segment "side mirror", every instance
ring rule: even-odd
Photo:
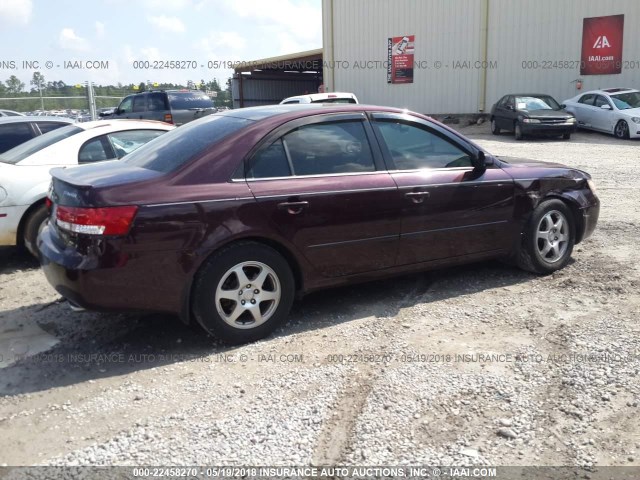
[[[560,107],[562,109],[566,109],[566,104],[561,104]]]
[[[506,107],[506,111],[507,110],[513,111],[514,110],[514,106],[512,105],[506,105],[505,109]]]
[[[491,157],[487,158],[484,151],[479,151],[476,155],[472,157],[472,164],[475,170],[485,170],[489,166],[493,165],[493,160]]]
[[[600,108],[604,110],[612,110],[612,108],[609,104],[605,104],[600,107]]]

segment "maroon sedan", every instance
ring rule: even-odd
[[[526,270],[545,275],[567,265],[574,246],[594,232],[600,206],[588,173],[560,165],[494,157],[464,137],[423,115],[391,108],[356,105],[262,106],[224,112],[191,123],[157,138],[120,161],[53,171],[50,220],[39,239],[43,269],[50,283],[73,305],[93,310],[144,310],[175,313],[188,323],[193,318],[208,331],[230,342],[244,342],[264,337],[286,318],[296,294],[337,285],[492,258],[509,259]]]

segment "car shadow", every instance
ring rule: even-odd
[[[0,370],[0,397],[37,392],[103,378],[125,375],[133,372],[213,355],[230,355],[244,347],[226,345],[205,333],[196,325],[186,326],[173,316],[157,314],[115,314],[88,312],[76,313],[70,311],[66,302],[55,302],[48,304],[36,304],[0,313],[0,323],[13,319],[29,319],[57,338],[59,342],[49,350],[29,356],[29,344],[21,345],[20,356],[14,358],[15,362]],[[320,330],[354,320],[370,317],[394,317],[402,309],[421,303],[427,303],[530,281],[535,276],[496,261],[482,263],[402,276],[393,279],[326,290],[311,294],[295,305],[286,324],[261,343],[307,331]]]
[[[17,247],[0,247],[0,275],[5,274],[10,274],[21,270],[38,269],[40,265],[37,259],[27,252],[25,249]]]

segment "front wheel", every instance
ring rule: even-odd
[[[628,139],[630,138],[629,127],[626,121],[622,120],[620,120],[616,126],[614,132],[615,136],[620,139]]]
[[[39,234],[45,225],[48,217],[48,211],[45,205],[40,205],[33,210],[25,221],[23,231],[22,241],[27,250],[36,258],[40,255],[37,246],[37,239]]]
[[[515,139],[518,140],[522,140],[524,137],[524,135],[522,131],[522,128],[519,122],[515,124],[514,132],[515,130]]]
[[[215,254],[206,262],[197,278],[192,299],[193,312],[198,323],[211,334],[229,343],[236,344],[254,341],[267,336],[286,320],[293,303],[295,288],[294,276],[288,263],[276,250],[261,244],[252,242],[242,242],[223,249]]]
[[[575,228],[574,221],[571,211],[563,201],[553,199],[542,202],[534,211],[530,220],[523,233],[523,243],[520,249],[518,261],[518,266],[525,270],[540,274],[548,274],[565,267],[571,256],[575,241]]]

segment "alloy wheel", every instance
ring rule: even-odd
[[[257,327],[268,321],[273,315],[279,305],[282,293],[280,282],[277,275],[273,269],[264,263],[253,261],[240,263],[229,269],[220,279],[215,294],[215,302],[218,313],[225,323],[235,328],[242,329],[249,329]]]
[[[628,124],[624,121],[620,121],[616,126],[615,130],[615,134],[617,138],[625,139],[629,137],[629,129]]]
[[[567,250],[569,242],[569,224],[564,214],[557,210],[552,210],[545,214],[540,221],[537,228],[537,240],[536,245],[541,258],[548,263],[555,263],[563,258]]]

